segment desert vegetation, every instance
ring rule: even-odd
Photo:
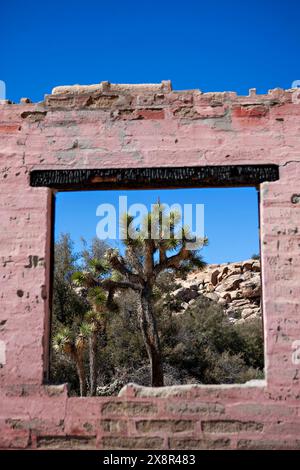
[[[139,227],[132,227],[132,218],[128,213],[123,216],[123,250],[116,250],[95,238],[89,246],[84,240],[81,252],[76,254],[69,234],[61,234],[55,245],[55,261],[52,318],[52,341],[51,380],[56,383],[68,382],[71,395],[115,395],[126,383],[131,382],[149,386],[158,386],[191,383],[240,383],[263,377],[263,342],[261,317],[257,316],[250,321],[233,323],[231,318],[224,313],[224,306],[215,299],[202,295],[201,290],[182,310],[174,294],[189,275],[203,271],[207,266],[201,256],[201,248],[207,243],[206,239],[193,240],[193,250],[189,249],[190,234],[187,227],[182,227],[175,213],[163,214],[164,208],[158,203],[158,215],[151,212]],[[155,218],[156,238],[149,228]],[[170,228],[166,238],[167,224]]]

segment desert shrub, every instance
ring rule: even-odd
[[[263,336],[263,326],[261,318],[255,318],[255,319],[241,323],[235,326],[235,329],[241,341],[241,348],[242,356],[244,360],[247,365],[256,368],[263,369],[264,365],[264,359]]]
[[[190,383],[216,384],[225,383],[243,383],[252,379],[259,379],[263,377],[263,341],[261,320],[250,321],[237,325],[233,325],[224,314],[220,306],[214,302],[203,297],[199,297],[183,314],[171,315],[166,305],[157,315],[164,366],[165,385],[170,385]],[[134,382],[141,385],[150,386],[149,366],[145,349],[137,319],[135,306],[136,298],[134,293],[127,292],[119,301],[120,310],[112,312],[108,321],[106,346],[99,351],[99,373],[98,380],[99,394],[110,394],[117,393],[127,382]],[[78,384],[74,364],[66,358],[54,353],[52,362],[53,374],[53,380],[57,383],[68,382],[72,394],[78,393]]]
[[[262,378],[264,362],[263,337],[261,318],[236,325],[232,324],[224,313],[222,307],[215,302],[202,296],[197,297],[184,313],[179,313],[182,309],[182,301],[174,298],[172,294],[179,287],[178,282],[173,273],[167,271],[159,275],[153,294],[162,353],[165,385],[171,385],[189,383],[242,383],[252,379]],[[149,364],[137,316],[137,294],[133,291],[128,290],[121,292],[116,300],[117,309],[108,313],[106,343],[99,348],[98,355],[99,368],[97,382],[99,395],[116,394],[125,383],[134,382],[143,385],[150,385]],[[69,236],[64,235],[56,246],[56,263],[54,276],[53,319],[52,328],[54,334],[62,326],[77,327],[88,308],[86,297],[82,291],[74,290],[71,280],[71,275],[76,269],[77,258],[72,255],[72,244]],[[66,356],[56,351],[52,351],[51,371],[53,383],[69,382],[70,395],[79,394],[79,385],[74,363]],[[87,250],[83,254],[83,259],[87,261],[95,255]],[[103,251],[103,247],[95,244],[93,250]],[[88,357],[86,353],[85,366],[88,374]]]
[[[212,301],[200,296],[184,313],[173,317],[163,316],[160,321],[161,338],[164,357],[166,362],[193,376],[196,382],[207,383],[237,383],[261,377],[263,366],[263,341],[261,327],[261,319],[254,322],[246,322],[237,327],[230,322],[219,305]]]
[[[244,383],[250,380],[263,378],[263,372],[259,369],[255,369],[246,365],[242,354],[236,354],[232,355],[227,351],[225,351],[221,354],[216,356],[215,354],[208,353],[207,359],[210,365],[205,372],[205,382],[214,384],[225,383],[223,384],[240,383]]]
[[[224,314],[222,308],[214,302],[201,296],[183,314],[172,315],[169,310],[168,305],[160,300],[156,305],[157,311],[157,317],[164,365],[165,385],[171,385],[189,383],[242,383],[252,379],[263,378],[263,346],[261,321],[247,322],[238,326],[232,324]],[[129,292],[124,296],[120,297],[119,302],[120,309],[112,314],[109,323],[107,345],[101,353],[100,363],[103,369],[101,377],[105,379],[98,383],[106,386],[116,381],[120,389],[122,384],[133,382],[143,385],[150,386],[148,361],[137,320],[135,305],[136,299],[135,294]]]
[[[75,396],[79,395],[79,384],[75,364],[67,357],[57,352],[53,352],[51,359],[51,382],[55,384],[67,383],[70,396]]]

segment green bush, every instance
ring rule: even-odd
[[[164,272],[159,277],[154,291],[155,311],[159,333],[164,366],[165,384],[169,385],[189,383],[217,384],[226,383],[243,383],[249,380],[263,378],[264,356],[262,322],[260,318],[233,325],[223,311],[222,307],[215,302],[199,295],[184,313],[180,313],[181,303],[172,296],[172,292],[180,286],[172,273]],[[106,387],[98,392],[104,394],[117,393],[122,386],[130,381],[134,381],[142,385],[149,385],[149,363],[137,318],[137,294],[130,290],[126,290],[118,295],[116,302],[118,309],[109,313],[107,322],[106,341],[99,349],[98,354],[99,373],[97,379],[98,387]],[[74,290],[69,275],[76,270],[76,260],[72,255],[72,246],[69,236],[63,236],[57,246],[56,255],[57,261],[54,280],[53,321],[52,327],[54,335],[61,326],[67,325],[76,329],[89,305],[82,292]],[[51,364],[52,382],[57,383],[68,382],[72,396],[80,393],[75,365],[68,357],[53,350]],[[85,361],[88,374],[88,354]],[[83,258],[90,256],[87,250]]]
[[[224,314],[222,308],[215,302],[200,296],[184,313],[176,316],[161,317],[160,326],[163,354],[166,362],[192,374],[196,381],[202,383],[237,383],[261,377],[263,368],[263,342],[261,320],[253,322],[246,322],[237,326],[232,324]]]

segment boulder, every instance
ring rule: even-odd
[[[234,263],[234,268],[239,268],[241,271],[242,265],[242,263]]]
[[[220,298],[224,299],[226,302],[227,303],[231,301],[231,293],[227,292],[223,292],[220,294]]]
[[[204,297],[211,299],[209,300],[218,301],[219,299],[219,298],[217,294],[213,292],[211,292],[205,295],[207,296]]]
[[[256,304],[251,304],[253,305],[252,308],[253,315],[260,316],[261,314],[261,309],[258,307],[254,305]]]
[[[239,290],[233,290],[235,291],[230,291],[230,294],[231,300],[235,300],[240,298],[241,296],[241,291]]]
[[[250,301],[247,299],[236,299],[238,300],[233,300],[232,302],[232,306],[235,307],[239,307],[243,306],[247,304],[250,304]]]
[[[238,319],[242,318],[241,317],[241,312],[238,310],[231,308],[230,308],[226,310],[226,314],[227,314],[229,318]]]
[[[252,259],[248,260],[247,260],[242,263],[243,272],[244,271],[251,270],[252,268],[252,264],[253,266],[254,260]]]
[[[217,286],[215,290],[219,292],[229,291],[238,289],[238,288],[240,284],[243,280],[241,276],[242,275],[237,274],[237,275],[228,276],[222,283]]]
[[[245,319],[247,318],[254,313],[252,308],[246,308],[242,310],[241,315],[242,318]]]
[[[246,281],[242,282],[241,286],[240,287],[242,295],[245,298],[255,298],[260,297],[261,293],[261,284],[260,277],[259,275],[255,275],[250,279]]]
[[[261,268],[260,263],[260,261],[255,261],[252,266],[252,271],[256,272],[260,272]]]
[[[223,307],[224,312],[233,323],[248,321],[261,315],[261,309],[259,304],[261,293],[260,260],[255,260],[251,259],[243,262],[236,262],[217,265],[209,265],[202,271],[194,271],[177,284],[177,288],[172,295],[177,306],[174,310],[174,315],[183,314],[188,307],[194,303],[199,296],[203,296],[218,304]]]
[[[181,306],[183,310],[186,310],[189,306],[190,305],[186,302],[183,302]]]
[[[227,266],[225,266],[222,271],[222,275],[223,277],[228,274],[229,271],[229,267]]]
[[[257,318],[257,314],[256,313],[252,313],[254,314],[248,316],[245,320],[248,322],[250,322],[256,319]]]
[[[248,280],[252,278],[253,274],[253,272],[251,271],[245,271],[247,272],[243,272],[242,276],[243,280]]]
[[[241,275],[242,273],[241,268],[234,268],[234,269],[230,271],[228,275]]]
[[[211,282],[213,286],[216,286],[218,282],[218,276],[220,273],[219,269],[216,269],[212,271],[211,276],[210,282]]]
[[[175,299],[180,301],[183,302],[188,302],[193,299],[197,298],[199,295],[198,290],[198,286],[192,286],[189,288],[185,287],[176,290],[174,296]]]
[[[213,292],[215,289],[213,284],[212,283],[208,283],[206,286],[206,291],[209,292]]]

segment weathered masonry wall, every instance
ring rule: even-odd
[[[0,108],[0,209],[1,213],[0,240],[0,448],[79,448],[220,449],[300,449],[300,183],[300,101],[296,90],[273,90],[266,95],[257,95],[252,89],[249,96],[238,96],[234,93],[202,93],[197,90],[173,92],[168,81],[158,85],[114,85],[104,82],[93,87],[58,88],[41,103],[32,104],[24,100],[19,104],[1,103]],[[279,165],[279,180],[260,184],[261,210],[263,298],[266,358],[266,380],[239,386],[188,386],[152,389],[129,385],[122,390],[118,398],[68,398],[66,386],[42,385],[47,363],[47,349],[49,322],[49,293],[51,214],[51,188],[30,186],[30,173],[34,170],[57,170],[207,166],[230,165]]]

